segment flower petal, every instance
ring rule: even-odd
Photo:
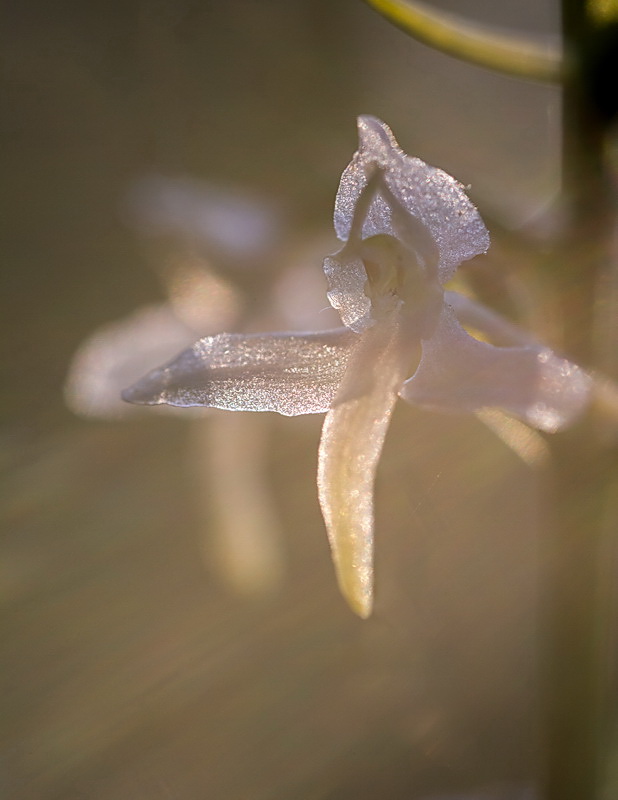
[[[460,263],[486,251],[489,245],[489,235],[477,210],[468,198],[461,184],[442,170],[429,166],[419,159],[407,156],[399,147],[389,127],[375,117],[363,116],[358,118],[359,148],[342,176],[335,204],[334,222],[337,235],[343,242],[348,240],[357,202],[370,174],[377,167],[383,171],[386,186],[403,209],[419,221],[429,230],[439,250],[438,273],[442,283],[447,281]],[[391,204],[378,193],[369,207],[362,230],[363,238],[382,233],[398,236],[393,223]]]
[[[337,390],[351,353],[358,342],[358,337],[345,327],[325,332],[294,334],[223,334],[203,338],[165,365],[152,371],[123,393],[123,399],[133,403],[155,405],[164,403],[175,406],[205,406],[231,410],[276,411],[286,416],[327,411]]]
[[[371,612],[373,593],[373,489],[375,473],[398,390],[409,366],[412,348],[402,335],[399,324],[391,318],[377,323],[365,332],[351,359],[332,409],[326,415],[319,449],[318,472],[319,498],[328,534],[340,588],[351,607],[360,617],[367,618]]]
[[[338,311],[344,325],[354,331],[360,333],[373,324],[373,319],[371,313],[371,302],[364,289],[368,277],[361,259],[347,259],[344,249],[341,253],[326,257],[324,261],[324,270],[328,284],[327,297],[332,307]]]
[[[498,407],[538,429],[552,433],[568,425],[584,410],[590,396],[591,378],[577,366],[555,355],[550,349],[541,347],[497,347],[475,339],[468,334],[459,323],[452,308],[445,304],[438,326],[432,338],[423,342],[423,354],[418,369],[412,378],[405,382],[400,394],[407,402],[443,411],[472,412],[489,407]]]

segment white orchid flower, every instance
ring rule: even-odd
[[[335,229],[343,247],[324,261],[330,303],[338,310],[345,328],[313,333],[225,334],[203,338],[164,366],[155,369],[122,394],[130,403],[203,406],[250,411],[275,411],[287,415],[327,412],[319,449],[318,490],[340,587],[353,610],[365,619],[371,613],[373,598],[373,482],[390,417],[398,396],[415,405],[451,412],[473,412],[494,406],[545,432],[554,432],[573,421],[589,401],[590,379],[580,368],[538,345],[497,347],[468,335],[445,297],[443,286],[462,262],[488,250],[488,232],[461,185],[448,174],[402,152],[388,127],[374,117],[359,118],[360,147],[342,176],[335,204]]]

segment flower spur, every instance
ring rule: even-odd
[[[343,174],[335,202],[334,227],[343,247],[324,262],[330,304],[338,310],[345,328],[313,333],[223,334],[203,338],[162,367],[155,369],[122,394],[129,403],[207,406],[240,411],[275,411],[287,415],[326,412],[318,456],[318,490],[340,588],[353,610],[365,619],[371,613],[373,598],[373,483],[386,432],[397,397],[419,406],[451,412],[472,412],[494,406],[538,429],[552,433],[567,425],[581,413],[589,399],[590,379],[580,368],[536,344],[500,348],[472,337],[464,329],[442,288],[462,262],[485,252],[490,244],[487,230],[460,183],[446,173],[402,152],[386,124],[368,115],[358,119],[360,146]]]

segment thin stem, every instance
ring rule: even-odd
[[[618,478],[618,456],[615,443],[599,436],[599,422],[592,413],[578,426],[549,440],[552,456],[548,477],[549,533],[545,543],[545,679],[547,754],[545,800],[599,800],[603,795],[602,778],[607,751],[608,699],[608,631],[616,622],[608,587],[609,554],[615,550],[616,520],[608,520],[608,497]],[[613,211],[603,155],[606,124],[597,101],[605,88],[590,81],[609,78],[589,69],[598,34],[583,0],[562,0],[564,43],[571,67],[563,91],[563,176],[562,203],[566,224],[547,266],[548,298],[556,304],[563,323],[561,349],[585,367],[593,370],[605,365],[596,333],[597,296],[601,282],[609,269],[609,224]]]
[[[614,565],[607,555],[615,549],[615,532],[607,518],[608,502],[618,478],[616,451],[599,447],[591,420],[587,420],[575,429],[556,437],[550,444],[552,459],[548,485],[551,508],[550,531],[554,533],[546,542],[544,565],[546,578],[546,713],[548,754],[546,800],[598,800],[601,796],[608,722],[607,685],[607,658],[608,636],[613,619],[612,599],[607,590],[611,585],[607,571]]]
[[[505,34],[461,19],[448,13],[430,10],[411,0],[365,0],[370,6],[414,38],[442,52],[482,67],[524,79],[552,83],[560,83],[564,73],[562,54],[551,42],[538,43],[528,38]]]

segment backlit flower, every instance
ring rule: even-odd
[[[398,396],[415,405],[451,412],[471,412],[495,406],[541,430],[551,433],[570,423],[583,409],[589,396],[590,378],[576,366],[538,345],[498,347],[471,337],[463,328],[452,305],[445,300],[444,285],[462,262],[485,252],[490,244],[487,230],[460,183],[442,171],[402,153],[387,125],[372,117],[359,118],[359,149],[342,176],[335,204],[335,231],[344,245],[324,262],[329,301],[339,312],[345,328],[312,333],[224,334],[203,338],[167,364],[151,372],[122,395],[131,403],[206,406],[235,410],[274,411],[288,415],[327,412],[319,449],[318,482],[319,495],[341,590],[356,613],[365,618],[371,613],[373,590],[373,483],[389,420]]]

